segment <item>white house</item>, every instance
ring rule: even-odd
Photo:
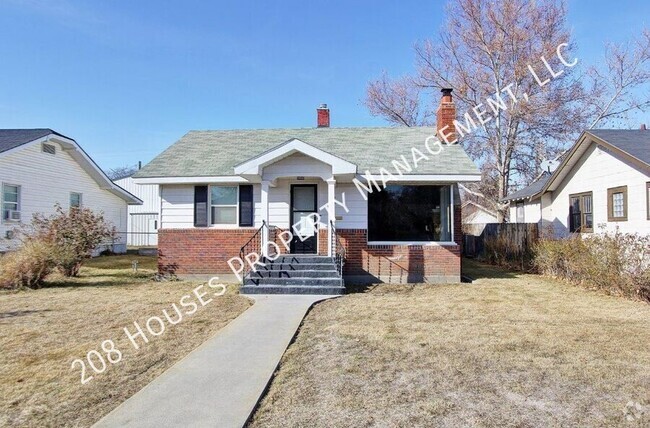
[[[599,231],[650,234],[650,131],[643,128],[638,130],[592,130],[583,132],[557,169],[551,174],[544,176],[530,186],[505,198],[511,205],[511,222],[538,222],[543,230],[549,230],[556,236],[565,236],[571,233],[590,233]]]
[[[0,133],[0,182],[1,190],[0,253],[17,247],[20,243],[13,231],[22,224],[29,224],[34,213],[53,214],[57,203],[64,208],[81,206],[103,212],[106,219],[116,227],[119,232],[125,232],[127,225],[127,205],[142,203],[139,199],[112,182],[79,145],[76,141],[49,129],[2,129]],[[126,252],[126,235],[121,233],[113,248],[114,252]]]
[[[183,274],[226,274],[231,272],[230,260],[274,244],[285,257],[276,269],[267,268],[263,277],[247,277],[242,292],[299,292],[340,293],[342,284],[338,273],[354,280],[416,282],[460,282],[461,212],[458,183],[480,181],[481,174],[459,144],[440,143],[441,135],[454,135],[455,106],[449,89],[445,89],[439,106],[437,127],[329,128],[329,109],[324,105],[317,109],[317,128],[190,131],[133,176],[137,184],[159,184],[162,201],[158,238],[159,266]],[[309,219],[319,215],[316,229],[311,227]],[[292,232],[286,248],[280,242]],[[336,260],[337,268],[330,266]]]
[[[127,244],[130,246],[157,246],[157,231],[159,223],[159,215],[162,200],[159,191],[159,186],[154,184],[144,185],[136,184],[132,176],[130,176],[113,181],[118,185],[137,197],[143,201],[142,205],[129,205],[128,210],[127,233],[128,231]]]
[[[468,200],[462,204],[462,210],[463,216],[462,225],[496,223],[497,221],[497,214],[493,211],[474,201]]]

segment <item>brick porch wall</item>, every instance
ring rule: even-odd
[[[240,250],[258,229],[254,228],[226,229],[196,228],[198,229],[160,229],[158,233],[158,249],[159,253],[158,264],[160,271],[173,271],[178,274],[197,274],[230,273],[231,270],[227,263],[230,258],[238,256]]]
[[[347,258],[344,273],[348,276],[365,276],[367,280],[379,279],[386,282],[454,282],[459,280],[461,268],[461,251],[462,237],[460,207],[455,208],[454,242],[458,245],[444,246],[402,245],[367,245],[367,229],[337,229],[347,253]],[[232,273],[227,263],[230,258],[238,256],[240,249],[256,232],[257,228],[224,229],[198,228],[196,229],[160,229],[158,237],[159,258],[158,262],[160,271],[171,270],[179,274],[199,274]],[[319,254],[327,255],[327,229],[319,230]],[[275,241],[284,253],[284,248],[277,235],[282,231],[278,228]]]
[[[460,282],[461,266],[461,248],[462,244],[461,215],[461,208],[456,205],[454,213],[454,241],[456,245],[443,246],[439,245],[430,246],[424,245],[367,245],[367,229],[338,229],[341,241],[346,249],[346,264],[344,268],[344,275],[354,281],[377,281],[403,283],[410,282]]]

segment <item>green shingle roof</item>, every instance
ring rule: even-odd
[[[359,174],[369,170],[376,173],[382,167],[393,171],[391,161],[404,155],[412,166],[411,147],[417,148],[431,159],[418,162],[418,168],[413,170],[412,174],[479,174],[478,170],[460,145],[446,145],[440,154],[432,155],[425,150],[425,140],[436,133],[434,127],[402,127],[396,128],[377,127],[373,128],[311,128],[207,131],[190,131],[139,171],[134,177],[138,178],[157,177],[223,176],[234,175],[234,166],[287,141],[295,138],[320,149],[357,165]]]

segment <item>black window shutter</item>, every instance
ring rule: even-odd
[[[253,185],[239,185],[239,226],[253,226]]]
[[[208,186],[195,186],[194,191],[194,227],[208,227]]]

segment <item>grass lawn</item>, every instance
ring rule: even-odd
[[[180,308],[179,300],[198,286],[201,282],[176,282],[158,283],[150,280],[155,268],[155,258],[128,255],[95,258],[83,266],[80,278],[68,279],[53,275],[44,289],[0,293],[0,426],[89,426],[144,386],[250,306],[251,301],[231,290],[199,309],[191,316],[187,315],[175,326],[166,325],[164,333],[156,337],[148,333],[149,343],[140,342],[140,349],[136,351],[124,334],[124,327],[135,333],[134,320],[146,330],[145,323],[152,316],[164,317],[162,310],[166,309],[172,320],[179,319],[172,307],[173,302]],[[87,375],[94,378],[82,386],[79,365],[71,368],[74,358],[85,359],[88,351],[97,350],[106,358],[100,346],[106,339],[112,339],[123,355],[120,362],[108,365],[103,373],[95,374],[86,362]],[[139,273],[133,273],[130,262],[139,259]],[[99,361],[93,356],[92,361],[101,369]],[[158,331],[158,324],[153,323],[154,331]]]
[[[307,426],[311,427],[368,426],[393,427],[430,426],[455,427],[622,426],[650,426],[650,305],[608,296],[533,275],[514,274],[468,262],[467,274],[479,279],[472,284],[403,286],[385,285],[318,304],[307,316],[295,341],[287,351],[266,396],[261,403],[251,423],[253,427]],[[626,420],[626,406],[629,402],[638,403],[642,409],[627,414],[633,421]]]

